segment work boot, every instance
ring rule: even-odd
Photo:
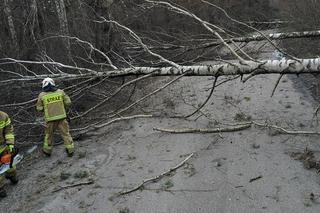
[[[74,152],[71,152],[67,149],[65,149],[68,157],[72,157],[74,154]]]
[[[4,188],[0,188],[0,199],[3,198],[5,198],[7,195],[6,190]]]
[[[51,153],[47,153],[46,151],[42,150],[42,151],[47,157],[51,157]]]
[[[6,173],[5,178],[10,180],[11,184],[15,185],[16,183],[17,185],[18,181],[17,175],[15,170],[14,172]]]
[[[8,178],[13,185],[16,185],[19,181],[16,175],[9,177]]]

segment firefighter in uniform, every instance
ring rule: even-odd
[[[0,157],[8,153],[13,153],[14,151],[14,136],[13,127],[10,119],[8,115],[4,112],[0,111]],[[12,184],[17,184],[18,182],[17,176],[16,173],[16,168],[14,165],[11,169],[7,170],[3,178],[3,175],[0,176],[0,198],[6,197],[7,195],[6,191],[4,188],[5,183],[4,182],[4,177],[10,180]]]
[[[36,110],[44,112],[45,124],[45,135],[43,147],[43,151],[47,156],[51,156],[53,145],[53,135],[55,130],[59,130],[61,136],[64,142],[67,154],[69,157],[73,156],[74,150],[74,143],[69,131],[69,125],[67,119],[66,107],[71,106],[71,101],[68,95],[66,95],[64,91],[56,88],[55,83],[52,78],[45,78],[42,82],[42,86],[43,92],[39,93],[38,100],[36,106]]]

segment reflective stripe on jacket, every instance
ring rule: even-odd
[[[0,111],[0,147],[1,145],[10,144],[14,144],[14,138],[13,127],[11,123],[11,120],[8,115],[4,112]]]
[[[45,120],[46,122],[64,119],[65,118],[67,117],[66,114],[65,106],[69,106],[71,103],[70,98],[65,94],[63,90],[58,90],[54,92],[44,92],[40,93],[38,98],[37,105],[37,107],[36,105],[38,111],[44,111]]]

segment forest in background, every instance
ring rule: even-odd
[[[0,2],[0,23],[2,27],[0,34],[0,79],[9,79],[3,82],[2,98],[0,102],[4,110],[9,112],[17,122],[16,126],[18,134],[28,137],[39,137],[39,123],[35,120],[37,116],[34,107],[34,100],[40,91],[40,81],[9,81],[19,75],[60,73],[67,69],[69,73],[79,73],[80,71],[58,66],[56,63],[106,72],[112,70],[116,67],[121,69],[133,66],[140,66],[161,67],[166,63],[149,54],[137,45],[137,41],[132,36],[132,31],[152,50],[164,57],[181,65],[191,65],[201,61],[235,59],[232,54],[221,55],[221,47],[205,48],[198,47],[216,39],[201,24],[182,13],[178,13],[163,6],[155,7],[141,0],[116,1],[108,0],[79,0],[75,1],[63,0],[48,0],[15,1],[5,0]],[[232,17],[260,30],[279,28],[283,31],[300,31],[317,29],[319,21],[316,17],[318,5],[315,1],[284,1],[280,4],[272,4],[267,1],[234,1],[212,0],[210,2],[222,8]],[[69,93],[74,103],[70,113],[70,117],[77,117],[87,110],[95,106],[97,102],[106,98],[116,88],[133,79],[135,77],[123,77],[115,79],[92,78],[85,81],[81,79],[62,81],[58,79],[58,85]],[[222,26],[224,30],[223,37],[228,38],[246,36],[253,32],[252,29],[232,21],[218,8],[213,7],[200,0],[188,1],[175,0],[169,2],[194,14],[202,19],[217,26]],[[279,45],[291,54],[304,58],[312,57],[316,54],[319,44],[311,38],[302,41],[290,40],[281,41]],[[107,115],[130,103],[138,87],[136,83],[122,92],[103,106],[108,110]],[[84,125],[92,122],[101,117],[99,111],[88,116],[84,116],[72,122],[74,126]],[[8,62],[7,58],[28,61],[39,61],[52,62],[53,64],[40,65],[33,63],[22,63]],[[282,23],[272,23],[273,21]],[[78,89],[75,85],[80,85]],[[104,91],[102,95],[98,93]]]

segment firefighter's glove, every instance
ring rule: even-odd
[[[12,144],[8,145],[7,146],[7,151],[11,153],[14,153],[15,151],[14,145],[10,145]]]

